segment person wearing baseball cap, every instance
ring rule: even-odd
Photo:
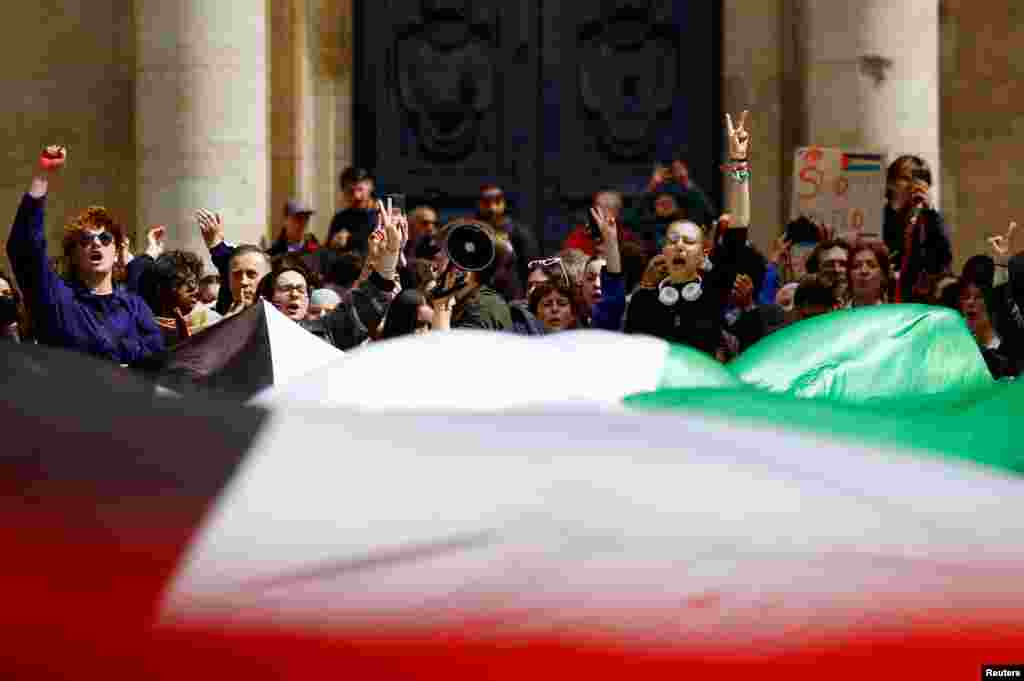
[[[276,240],[271,247],[267,250],[267,254],[272,257],[289,253],[312,253],[319,249],[319,243],[314,235],[306,232],[311,216],[316,213],[309,204],[300,199],[294,198],[286,202],[284,209],[284,224]]]

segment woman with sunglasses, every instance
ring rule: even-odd
[[[215,311],[199,303],[199,282],[203,272],[203,263],[197,254],[181,250],[176,250],[158,255],[151,267],[143,276],[140,293],[156,315],[155,319],[164,336],[165,343],[169,348],[221,320],[221,316]]]
[[[148,306],[140,297],[115,284],[115,279],[123,276],[126,240],[122,227],[101,207],[89,207],[64,228],[63,250],[68,269],[68,278],[59,277],[49,262],[44,231],[44,207],[50,181],[66,163],[67,154],[64,147],[51,146],[44,150],[28,192],[21,201],[7,244],[7,252],[34,326],[36,336],[40,343],[75,350],[129,365],[164,349],[163,337]]]
[[[560,283],[567,287],[571,287],[570,279],[561,258],[554,257],[530,261],[527,266],[528,270],[526,297],[527,302],[534,291],[540,284],[555,284]]]

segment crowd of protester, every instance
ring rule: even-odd
[[[726,362],[768,334],[792,323],[853,308],[903,302],[945,306],[960,311],[992,373],[997,378],[1017,376],[1024,358],[1024,254],[1011,255],[1014,222],[1007,233],[989,238],[992,253],[970,257],[959,274],[952,271],[953,255],[948,227],[929,199],[933,178],[925,160],[903,155],[889,165],[881,238],[846,241],[804,218],[789,224],[766,256],[750,243],[750,135],[745,111],[735,122],[726,116],[729,159],[723,166],[726,205],[720,214],[692,179],[685,158],[656,165],[645,194],[626,209],[623,195],[611,188],[595,192],[587,219],[571,228],[559,252],[542,252],[534,231],[511,216],[501,186],[482,186],[476,213],[441,224],[436,208],[422,204],[407,214],[375,196],[375,178],[365,169],[348,168],[339,179],[346,206],[334,216],[324,244],[307,231],[313,209],[297,200],[288,203],[271,247],[229,242],[230,227],[219,214],[200,208],[195,217],[209,255],[165,248],[166,228],[158,225],[147,232],[145,250],[133,255],[126,230],[102,207],[89,207],[65,225],[60,274],[48,256],[44,230],[45,201],[53,176],[61,172],[68,158],[65,147],[46,147],[16,215],[7,246],[13,276],[0,271],[0,338],[69,348],[132,366],[264,300],[310,333],[343,350],[401,336],[464,328],[538,335],[585,328],[648,335],[693,347]],[[450,235],[467,226],[485,235],[494,253],[481,268],[463,268],[450,251]],[[817,242],[801,267],[795,261],[792,245],[795,240]],[[216,271],[203,270],[208,259]]]

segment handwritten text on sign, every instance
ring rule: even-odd
[[[848,238],[864,235],[880,236],[882,228],[885,187],[885,160],[882,154],[862,153],[824,147],[806,147],[797,149],[794,168],[794,191],[791,220],[805,216],[817,223],[829,225],[837,236]]]

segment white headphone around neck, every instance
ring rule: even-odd
[[[659,282],[659,293],[658,298],[661,303],[667,306],[673,306],[679,301],[680,297],[688,302],[693,302],[699,299],[703,293],[702,284],[702,280],[699,276],[696,281],[692,281],[684,285],[681,292],[672,285],[669,277]]]

